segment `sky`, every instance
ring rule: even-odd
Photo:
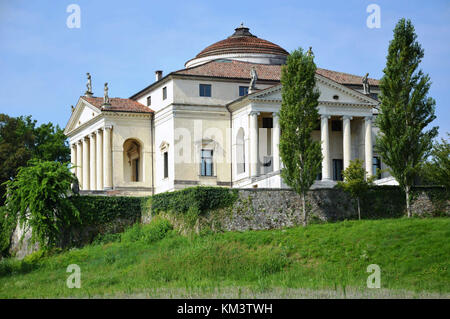
[[[109,82],[109,96],[127,98],[155,81],[154,70],[163,70],[164,74],[183,68],[185,63],[207,46],[231,35],[242,21],[256,36],[276,43],[290,52],[295,49],[313,47],[317,67],[364,76],[367,71],[372,78],[382,78],[387,50],[396,23],[401,17],[411,19],[426,56],[419,67],[431,77],[432,84],[429,95],[436,100],[436,119],[433,124],[439,127],[439,137],[446,137],[446,132],[450,132],[450,0],[418,1],[389,0],[293,1],[284,0],[234,1],[199,0],[195,1],[87,0],[0,0],[0,112],[11,116],[30,115],[40,124],[50,122],[65,127],[71,114],[71,107],[86,90],[86,71],[91,73],[94,96],[103,96],[103,83]],[[377,4],[380,9],[380,28],[368,28],[366,21],[371,12],[366,11],[369,4]],[[77,4],[80,9],[80,28],[69,28],[66,21],[73,11],[67,13],[67,6]]]

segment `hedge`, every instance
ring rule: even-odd
[[[196,210],[199,214],[203,214],[210,210],[231,206],[237,198],[238,194],[236,189],[232,189],[217,187],[196,186],[198,187],[191,187],[176,191],[157,194],[152,196],[151,205],[152,214],[156,214],[160,212],[169,212],[183,214],[187,213],[189,211]]]

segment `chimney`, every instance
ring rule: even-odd
[[[156,71],[155,72],[155,80],[158,81],[162,78],[163,71],[159,70],[158,70]]]

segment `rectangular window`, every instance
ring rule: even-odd
[[[333,180],[338,181],[342,181],[343,179],[342,173],[343,167],[343,160],[341,159],[333,159]]]
[[[150,106],[151,104],[151,96],[148,96],[147,99],[147,106]]]
[[[206,97],[211,97],[211,85],[209,84],[200,84],[199,87],[199,96]]]
[[[264,118],[262,119],[263,121],[263,128],[273,128],[273,118]]]
[[[206,150],[202,149],[201,152],[201,176],[213,176],[213,150]]]
[[[332,127],[332,131],[342,131],[342,121],[340,120],[333,120],[331,121]]]
[[[381,161],[380,161],[379,157],[373,157],[373,175],[376,176],[377,179],[380,179],[381,177],[381,173],[379,173],[379,170],[381,170]]]
[[[239,86],[239,96],[243,96],[248,95],[248,86]]]
[[[164,152],[164,178],[168,178],[168,152]]]
[[[162,91],[162,95],[164,95],[162,97],[164,101],[167,97],[167,87],[163,87]]]

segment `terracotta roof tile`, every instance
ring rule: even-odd
[[[120,111],[124,112],[147,113],[153,113],[153,110],[141,104],[136,101],[130,99],[118,98],[110,98],[110,102],[111,106],[107,108],[103,107],[102,106],[104,99],[101,97],[91,97],[81,96],[82,100],[83,99],[92,105],[103,111]]]
[[[219,59],[197,66],[190,68],[184,69],[174,72],[174,74],[205,76],[227,78],[239,78],[249,80],[250,78],[250,72],[253,67],[255,67],[259,80],[263,80],[280,81],[281,75],[281,65],[276,65],[258,64],[231,60]],[[334,81],[344,85],[362,85],[362,76],[355,75],[319,68],[317,68],[317,73]],[[369,78],[369,85],[380,85],[378,80]]]

